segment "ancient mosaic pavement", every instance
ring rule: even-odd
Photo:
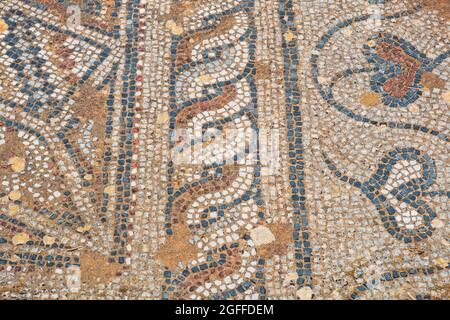
[[[449,165],[449,104],[450,100],[448,23],[450,10],[448,0],[20,0],[0,0],[0,298],[7,299],[448,299],[450,290]]]

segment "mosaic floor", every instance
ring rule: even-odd
[[[450,1],[444,0],[0,0],[0,299],[450,299],[450,185],[449,146],[450,123],[449,38]]]

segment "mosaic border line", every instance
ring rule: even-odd
[[[282,43],[284,58],[284,71],[287,121],[288,132],[289,156],[289,181],[292,191],[292,201],[294,209],[294,227],[293,238],[295,246],[295,256],[297,267],[297,284],[299,288],[306,286],[312,287],[310,235],[308,229],[308,213],[306,207],[306,203],[304,179],[304,174],[305,162],[303,154],[302,129],[302,118],[300,102],[300,90],[298,86],[298,62],[297,29],[294,23],[295,18],[292,0],[280,0],[279,14],[282,30]]]

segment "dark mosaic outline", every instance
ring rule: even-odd
[[[297,29],[294,22],[295,17],[292,0],[280,0],[279,13],[279,18],[281,23],[282,35],[282,44],[284,60],[284,76],[286,104],[286,109],[289,151],[288,155],[289,167],[289,183],[291,187],[292,193],[291,197],[294,209],[294,228],[293,237],[295,248],[295,252],[297,279],[297,284],[298,288],[306,286],[312,287],[311,257],[310,238],[308,227],[308,213],[306,207],[304,176],[305,161],[303,155],[302,126],[303,126],[300,102],[300,90],[298,84],[298,66],[299,62],[297,40],[296,41]],[[286,36],[289,31],[295,36],[288,43],[286,40]]]

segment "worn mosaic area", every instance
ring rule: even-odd
[[[449,154],[449,0],[0,0],[0,298],[7,299],[448,299],[450,295]]]

